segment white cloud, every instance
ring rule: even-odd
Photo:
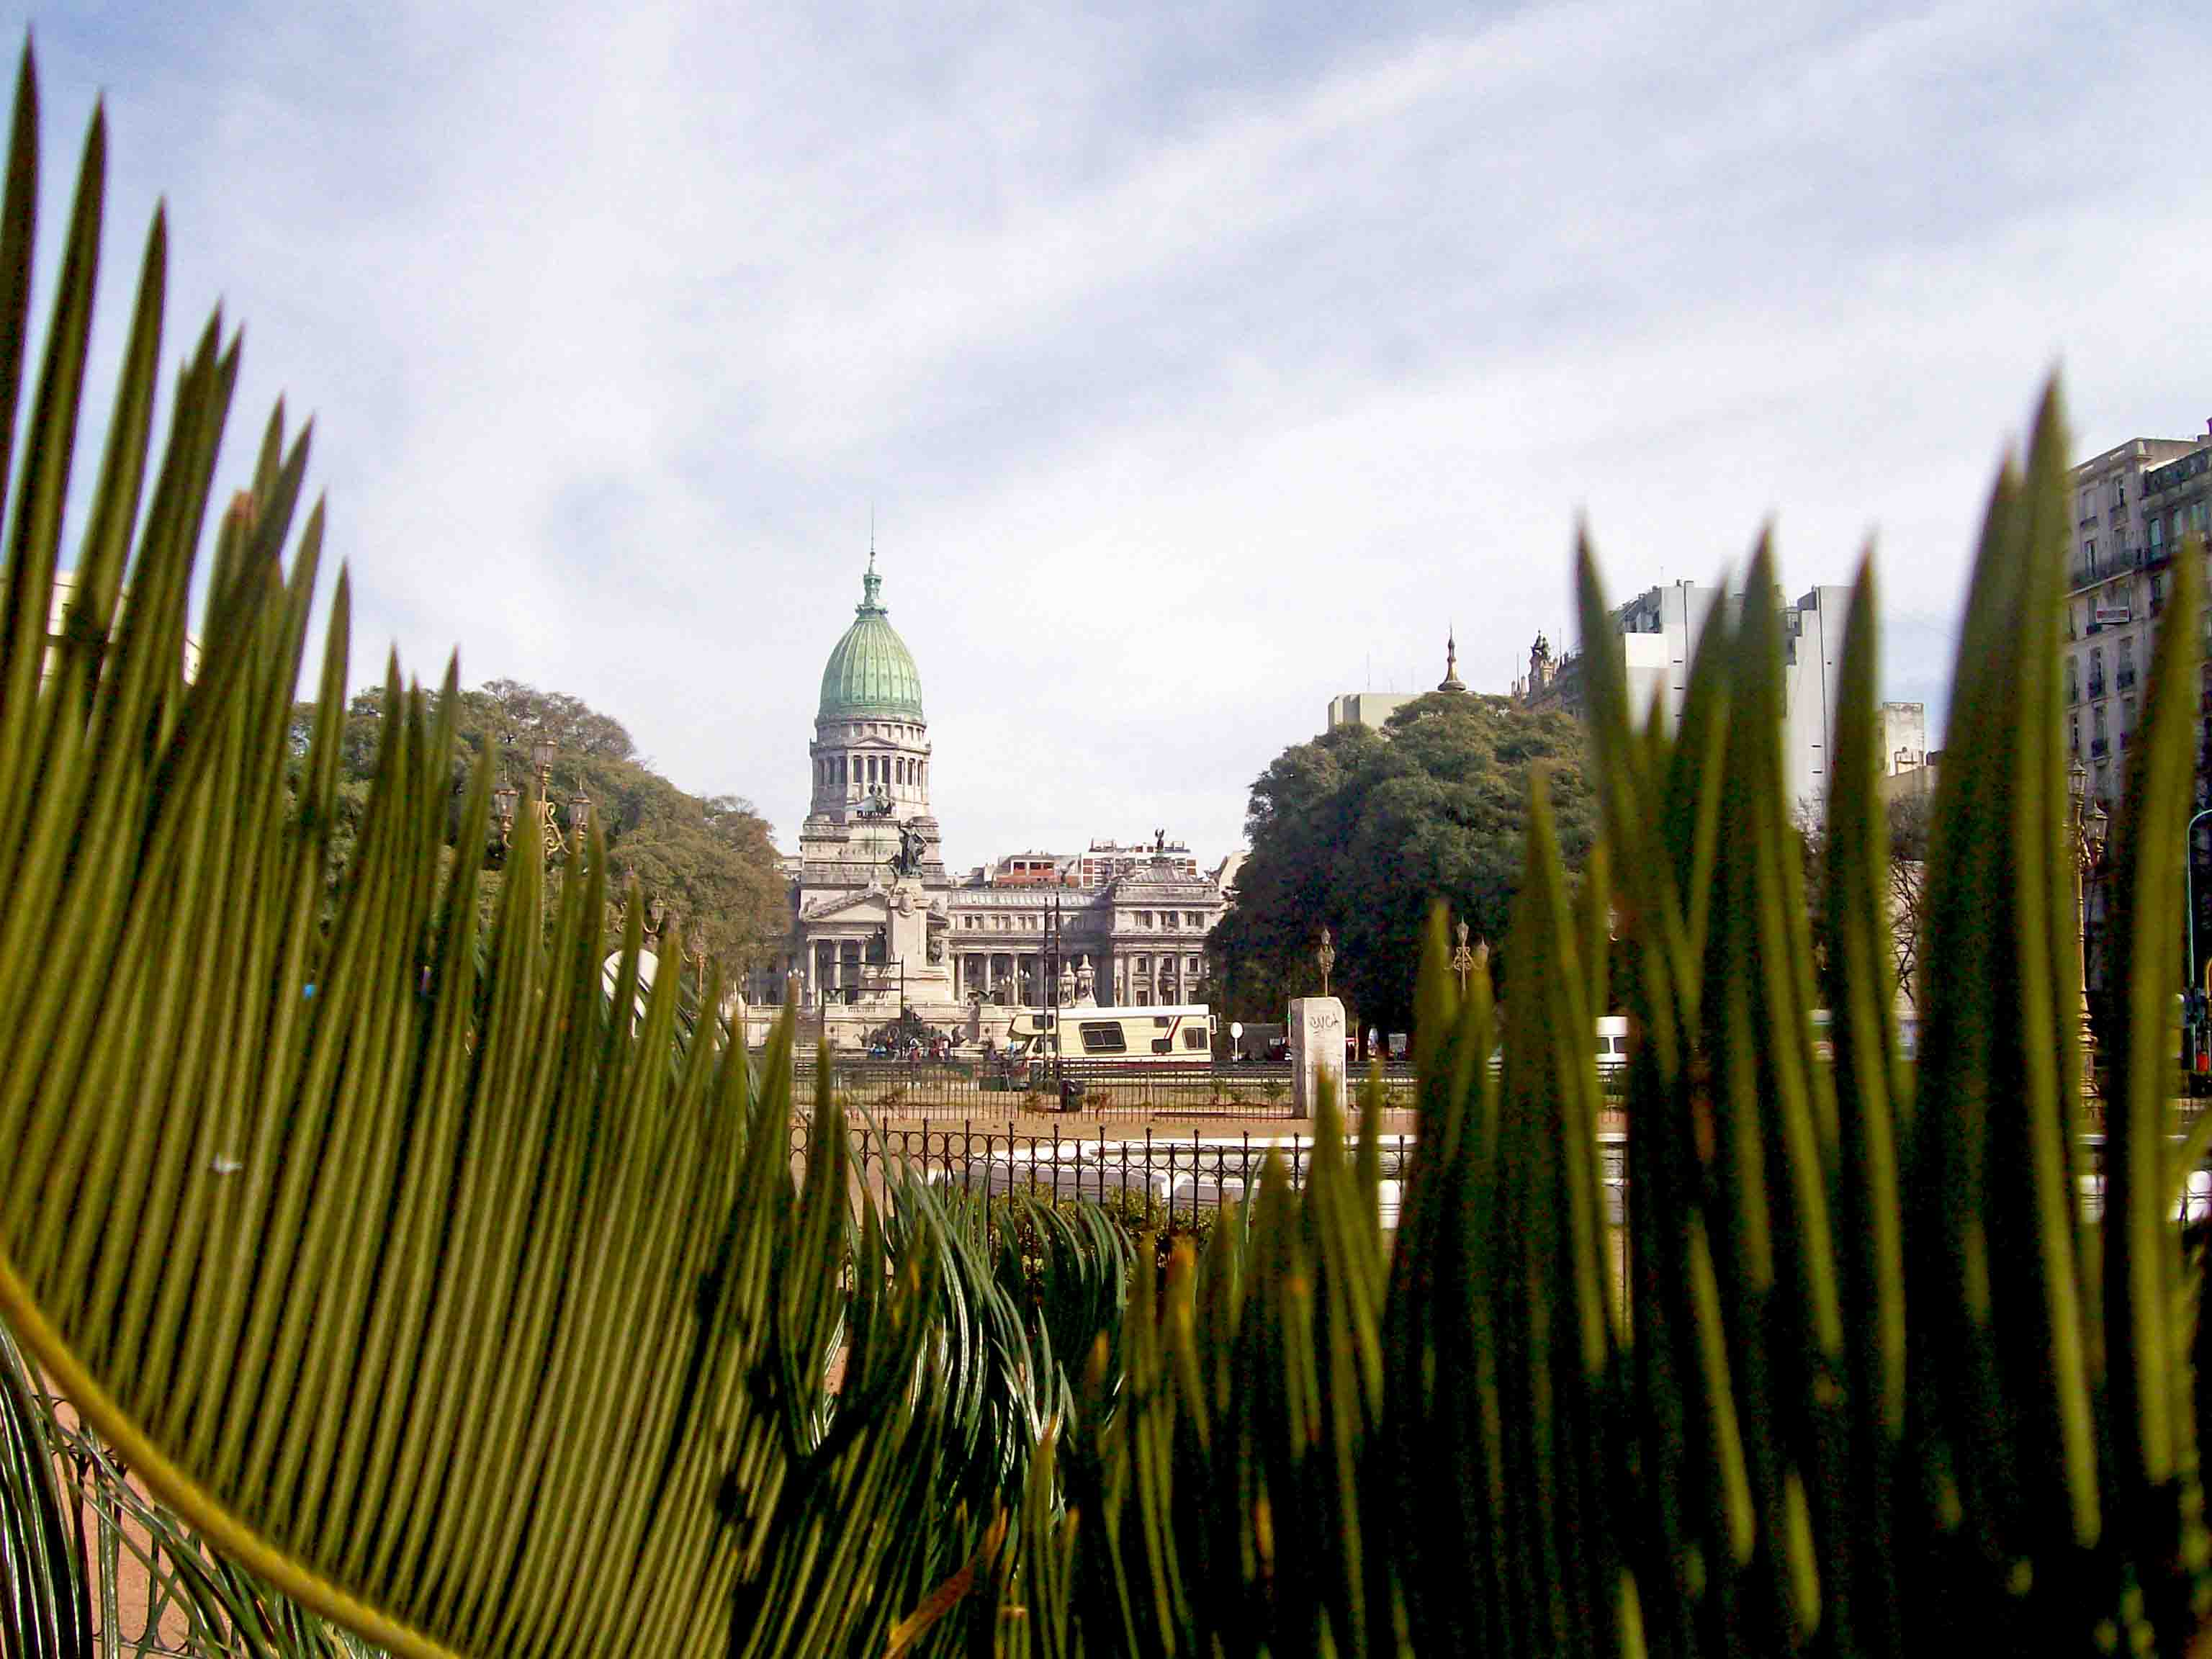
[[[1953,3],[1901,12],[1582,3],[1480,19],[1455,8],[1345,16],[1339,38],[1267,9],[1174,9],[1101,21],[1069,9],[730,11],[718,7],[239,10],[204,36],[93,9],[40,25],[52,149],[104,76],[118,132],[113,247],[131,250],[157,185],[176,206],[173,343],[219,291],[251,327],[240,414],[252,427],[280,385],[318,416],[318,465],[356,583],[356,675],[378,668],[388,637],[427,675],[457,640],[471,680],[503,672],[572,690],[617,714],[679,782],[748,793],[794,833],[819,664],[849,615],[873,502],[894,617],[920,658],[937,747],[936,799],[957,859],[1165,825],[1217,853],[1238,833],[1246,783],[1342,689],[1437,678],[1448,621],[1474,684],[1500,686],[1538,628],[1562,635],[1573,515],[1587,510],[1615,588],[1713,572],[1775,514],[1792,586],[1843,578],[1869,531],[1882,544],[1893,690],[1938,697],[1974,519],[1999,445],[2062,357],[2086,443],[2197,428],[2206,393],[2163,325],[2188,313],[2212,192],[2185,166],[2142,177],[2145,156],[2186,153],[2194,88],[2153,7],[2112,26],[2073,9]]]

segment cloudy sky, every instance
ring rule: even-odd
[[[1470,684],[1502,690],[1538,629],[1562,637],[1575,517],[1588,514],[1614,592],[1718,572],[1772,518],[1791,590],[1844,579],[1871,535],[1884,580],[1887,694],[1941,704],[1975,513],[2047,369],[2063,366],[2082,453],[2133,435],[2202,432],[2212,403],[2198,317],[2212,233],[2212,176],[2197,158],[2205,33],[2197,7],[2171,5],[1177,4],[1141,8],[504,4],[94,3],[32,10],[46,117],[48,258],[78,134],[104,91],[113,130],[102,362],[112,362],[146,217],[159,194],[172,210],[171,361],[217,300],[247,328],[234,474],[276,395],[316,420],[315,473],[356,586],[355,679],[373,678],[391,644],[426,678],[458,644],[465,681],[506,675],[574,692],[619,717],[680,785],[750,796],[794,842],[823,658],[852,616],[873,510],[888,605],[921,667],[949,860],[1167,828],[1212,859],[1237,842],[1249,781],[1341,690],[1432,684],[1452,625]]]

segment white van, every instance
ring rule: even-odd
[[[1595,1021],[1595,1058],[1597,1069],[1601,1077],[1624,1070],[1627,1065],[1629,1054],[1628,1022],[1625,1016],[1605,1016]]]
[[[1206,1005],[1136,1007],[1072,1007],[1055,1010],[1024,1010],[1016,1015],[1010,1030],[1006,1054],[1012,1060],[1053,1058],[1101,1065],[1133,1064],[1156,1066],[1168,1063],[1207,1067],[1213,1058],[1214,1020]]]

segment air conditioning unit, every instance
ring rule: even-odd
[[[2094,610],[2094,623],[2100,629],[2126,624],[2131,621],[2131,606],[2124,605],[2116,606],[2099,605]]]

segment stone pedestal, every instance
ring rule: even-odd
[[[1293,999],[1289,1006],[1289,1038],[1294,1112],[1302,1118],[1313,1116],[1325,1081],[1340,1110],[1344,1107],[1346,1013],[1341,1001],[1333,997]]]

